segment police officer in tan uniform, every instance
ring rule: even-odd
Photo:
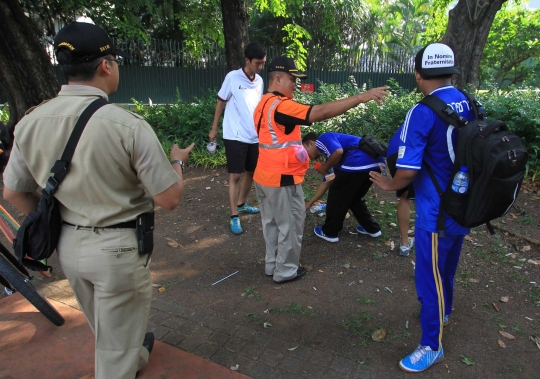
[[[174,145],[170,153],[171,163],[166,156],[154,132],[142,117],[108,103],[98,110],[89,120],[77,146],[69,170],[54,196],[60,201],[63,224],[57,249],[61,266],[69,282],[95,336],[95,375],[97,379],[132,378],[147,364],[154,340],[153,333],[145,333],[149,316],[152,288],[148,256],[139,254],[135,220],[153,211],[154,204],[172,211],[179,203],[184,190],[183,165],[188,160],[193,144],[183,150]],[[55,38],[55,49],[58,61],[68,80],[57,97],[29,111],[17,125],[14,143],[9,162],[4,173],[4,198],[25,214],[35,209],[39,198],[38,187],[44,188],[54,163],[60,158],[77,119],[88,105],[99,97],[106,98],[117,90],[119,79],[118,57],[128,55],[117,50],[106,32],[93,24],[74,22],[62,29]]]

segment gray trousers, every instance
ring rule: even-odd
[[[282,187],[268,187],[255,183],[256,192],[259,200],[263,232],[266,244],[265,271],[266,275],[272,275],[275,281],[279,282],[296,277],[300,256],[305,217],[305,203],[303,191],[301,184]]]
[[[64,224],[57,249],[61,266],[74,292],[76,298],[95,336],[95,379],[134,379],[137,371],[141,369],[147,364],[149,356],[148,350],[142,346],[149,316],[152,293],[152,287],[149,266],[145,267],[147,256],[139,256],[137,249],[136,229],[105,229],[77,228]]]

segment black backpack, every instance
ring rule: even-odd
[[[344,149],[343,156],[350,150],[361,150],[367,154],[371,157],[375,159],[381,157],[386,157],[387,151],[387,146],[382,143],[376,139],[373,135],[364,135],[357,146],[353,146],[346,149]]]
[[[490,233],[495,234],[490,221],[506,214],[515,202],[520,189],[525,173],[528,156],[521,138],[509,130],[506,124],[502,121],[487,122],[480,103],[468,94],[464,93],[467,98],[475,116],[475,120],[469,121],[462,117],[441,99],[433,95],[426,96],[419,103],[426,105],[432,109],[441,119],[459,129],[453,172],[446,192],[442,190],[435,177],[432,168],[423,162],[435,186],[441,197],[437,226],[441,237],[444,237],[444,211],[461,225],[468,228],[475,227],[485,223]],[[468,191],[464,194],[453,192],[451,188],[452,180],[462,165],[468,167],[469,181]]]

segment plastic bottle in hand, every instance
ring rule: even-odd
[[[452,186],[452,191],[460,194],[464,194],[467,193],[468,189],[469,181],[468,168],[465,166],[461,166],[460,169],[455,175],[453,179]]]
[[[326,204],[318,204],[320,205],[312,206],[310,209],[311,213],[314,213],[324,211],[326,208]]]

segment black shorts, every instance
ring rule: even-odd
[[[223,143],[225,147],[228,173],[242,173],[245,171],[252,172],[255,170],[257,163],[259,151],[258,147],[258,143],[250,144],[234,140],[223,139]]]
[[[396,191],[396,197],[399,198],[406,192],[408,191],[407,197],[405,197],[409,200],[414,200],[415,198],[415,193],[413,184],[411,183],[406,187],[402,189]],[[394,154],[393,154],[387,158],[387,162],[388,168],[392,177],[396,174],[397,170],[396,166],[397,158],[397,153],[396,153]]]

